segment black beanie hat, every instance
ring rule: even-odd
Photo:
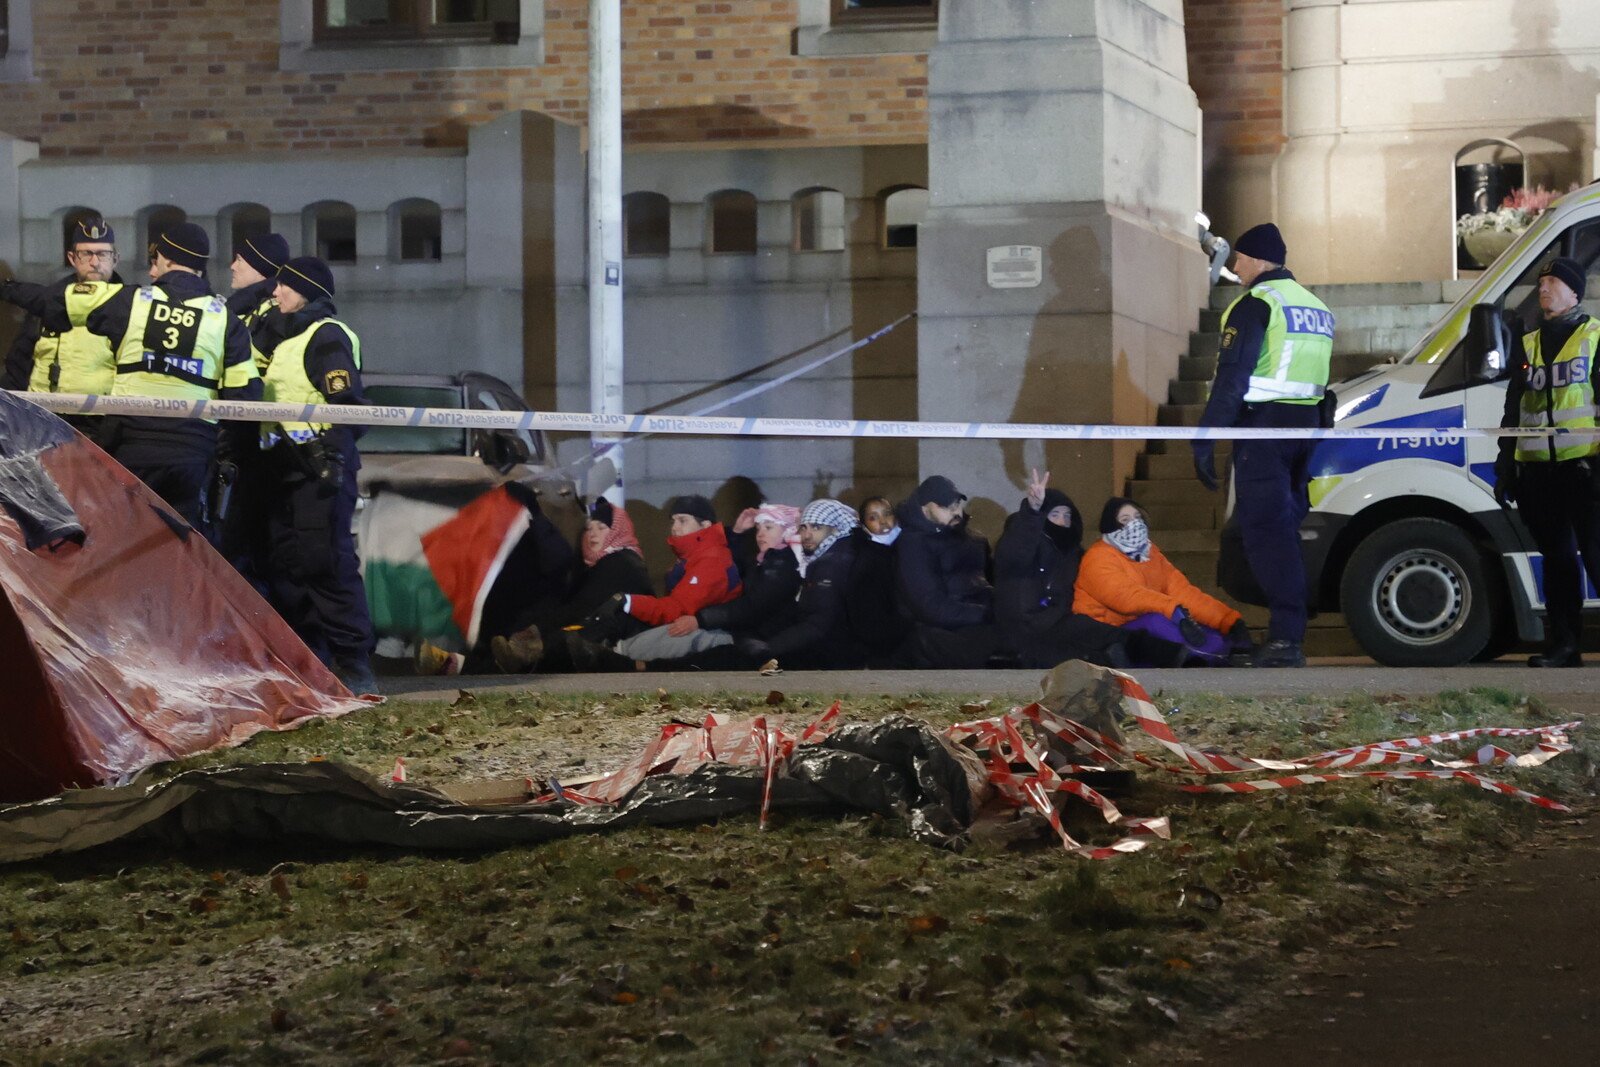
[[[1144,510],[1132,499],[1121,497],[1111,497],[1105,504],[1100,519],[1099,530],[1102,534],[1114,532],[1122,527],[1117,518],[1117,514],[1124,506],[1131,505],[1138,509],[1143,516]]]
[[[114,229],[100,216],[86,216],[79,219],[73,227],[67,241],[67,248],[72,249],[86,243],[115,243]]]
[[[963,501],[968,499],[965,495],[961,494],[949,478],[941,475],[934,475],[924,480],[913,493],[913,500],[919,506],[930,503],[943,507],[953,507],[957,501]]]
[[[690,494],[675,497],[668,501],[666,511],[668,515],[685,514],[706,522],[713,522],[717,521],[711,502],[703,496]]]
[[[1583,301],[1586,287],[1586,273],[1578,261],[1565,257],[1558,257],[1540,271],[1540,277],[1554,277],[1566,285],[1575,295],[1577,300]]]
[[[207,233],[198,225],[188,221],[175,224],[164,231],[152,243],[152,252],[163,256],[172,263],[198,271],[205,271],[210,254],[210,245]]]
[[[282,265],[290,259],[290,252],[287,240],[274,232],[260,236],[246,239],[236,250],[236,254],[265,278],[271,279],[277,276]]]
[[[1281,265],[1287,262],[1286,246],[1278,228],[1273,223],[1264,223],[1251,228],[1241,235],[1233,246],[1235,252],[1270,263]]]
[[[284,263],[276,279],[310,301],[320,299],[330,299],[334,296],[335,284],[331,269],[320,259],[308,256],[291,259]]]
[[[603,496],[595,499],[589,509],[589,518],[610,528],[613,524],[614,515],[613,506],[609,500]]]

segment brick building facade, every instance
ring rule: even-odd
[[[40,144],[43,158],[140,157],[200,153],[463,149],[468,129],[509,110],[530,109],[576,124],[584,121],[587,95],[587,3],[582,0],[543,0],[540,62],[535,65],[320,71],[286,69],[283,4],[239,0],[74,0],[65,3],[30,0],[32,80],[0,82],[0,107],[8,133]],[[796,34],[805,24],[804,0],[655,0],[624,4],[625,132],[631,147],[718,144],[900,144],[926,141],[927,54],[796,55]],[[1191,78],[1206,112],[1208,153],[1272,154],[1282,143],[1282,0],[1185,0]]]

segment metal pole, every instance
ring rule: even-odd
[[[601,414],[623,414],[624,351],[623,344],[622,94],[621,89],[621,0],[590,0],[589,197],[589,270],[591,411]],[[613,448],[607,455],[617,471],[616,483],[604,494],[615,503],[623,503],[622,448]],[[592,439],[597,450],[616,439],[596,434]]]

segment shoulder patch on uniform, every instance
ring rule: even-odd
[[[1236,327],[1228,326],[1223,333],[1221,344],[1223,348],[1227,348],[1231,347],[1237,336],[1238,332]]]
[[[85,295],[94,293],[96,288],[95,283],[87,282],[78,282],[73,285],[72,290],[73,294]]]
[[[324,394],[331,395],[347,391],[351,386],[351,378],[348,370],[336,369],[328,372],[325,377],[325,385]]]

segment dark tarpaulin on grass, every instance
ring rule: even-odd
[[[342,763],[318,762],[301,764],[265,764],[195,770],[158,783],[73,791],[47,800],[0,809],[0,862],[13,863],[73,853],[114,843],[170,848],[293,841],[430,850],[475,850],[541,842],[581,833],[637,826],[695,823],[728,815],[754,815],[763,800],[764,778],[761,768],[707,762],[686,774],[652,774],[616,805],[582,805],[565,802],[480,806],[462,804],[435,790],[412,784],[383,781]],[[925,723],[895,716],[873,724],[844,726],[824,740],[798,748],[772,786],[771,809],[813,816],[871,813],[906,818],[912,838],[935,846],[958,847],[977,812],[971,782],[983,776],[974,756]]]

